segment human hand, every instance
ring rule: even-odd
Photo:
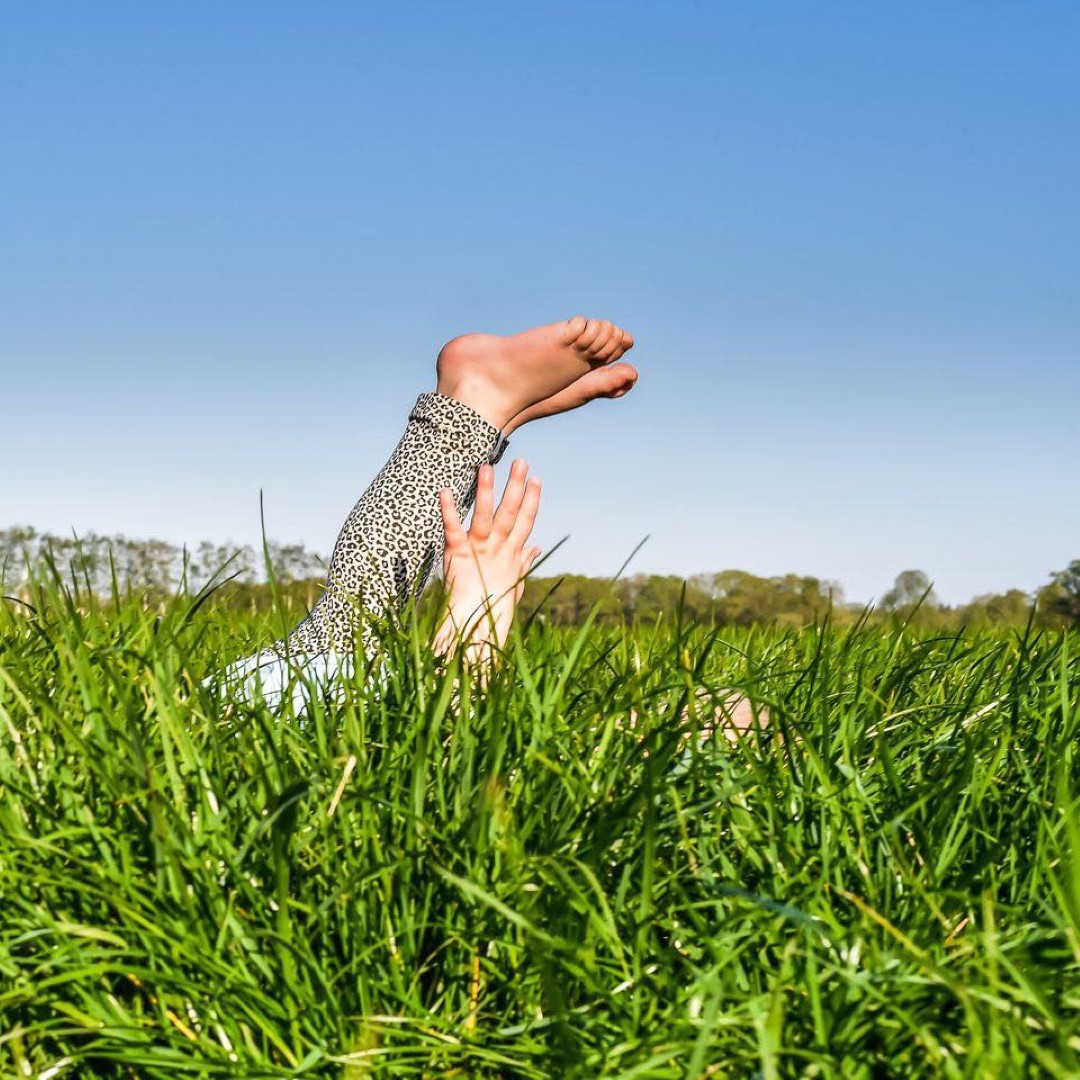
[[[457,644],[464,644],[467,660],[488,662],[505,641],[524,587],[524,578],[540,553],[539,547],[526,546],[538,513],[541,489],[540,480],[528,477],[528,464],[520,458],[513,463],[507,484],[497,510],[494,499],[494,469],[489,465],[480,467],[475,508],[468,532],[463,527],[450,489],[441,490],[439,497],[446,539],[444,555],[444,577],[448,598],[448,613],[433,643],[437,653],[447,653]]]

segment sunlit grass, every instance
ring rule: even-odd
[[[0,617],[0,1076],[488,1077],[1074,1076],[1080,1068],[1080,832],[1077,815],[1077,639],[1052,634],[925,638],[898,629],[712,632],[699,627],[567,630],[532,622],[483,695],[454,668],[435,665],[416,626],[388,636],[386,684],[349,686],[344,702],[317,701],[303,718],[229,701],[201,680],[281,628],[173,601],[156,610],[122,596],[101,607],[49,583]],[[772,721],[735,744],[705,733],[700,688],[738,688]]]

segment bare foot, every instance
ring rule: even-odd
[[[507,436],[527,422],[573,410],[599,398],[615,399],[629,393],[636,383],[638,376],[636,369],[628,363],[620,362],[597,368],[580,377],[563,390],[522,411],[503,428],[503,434]]]
[[[633,344],[633,336],[608,322],[576,316],[566,321],[530,329],[508,337],[472,333],[455,339],[443,347],[437,361],[437,392],[466,404],[501,430],[521,412],[563,391],[581,377],[620,358]]]

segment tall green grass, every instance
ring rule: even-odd
[[[343,702],[316,701],[304,719],[231,700],[201,680],[281,630],[174,601],[152,611],[130,597],[101,607],[54,583],[0,612],[0,1075],[50,1077],[748,1077],[1074,1076],[1080,1074],[1080,856],[1077,638],[1042,634],[922,638],[903,629],[715,632],[672,622],[635,630],[526,628],[485,692],[427,654],[424,626],[388,636],[386,684],[349,686]],[[711,732],[709,692],[738,688],[772,721],[734,744]]]

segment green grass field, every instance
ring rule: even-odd
[[[657,1077],[987,1077],[1080,1075],[1080,857],[1077,636],[1004,633],[925,638],[899,628],[777,632],[662,626],[631,630],[528,627],[485,694],[431,663],[416,627],[388,640],[391,681],[377,692],[353,686],[343,703],[316,706],[304,720],[222,700],[199,682],[245,649],[252,633],[270,641],[281,627],[175,600],[158,612],[129,599],[91,610],[52,587],[0,611],[0,1075],[5,1077]],[[713,712],[701,689],[739,688],[773,722],[735,744],[701,729]]]

